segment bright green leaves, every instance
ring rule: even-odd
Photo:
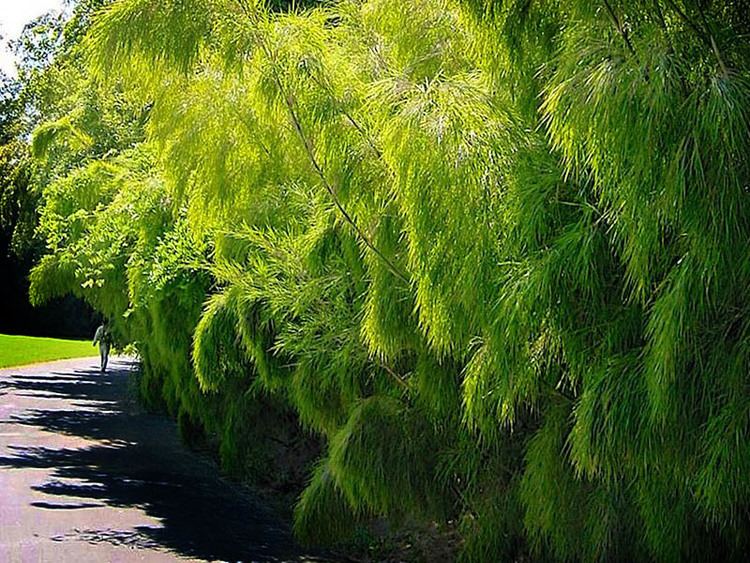
[[[195,330],[193,350],[193,360],[196,376],[203,390],[215,391],[223,384],[226,377],[234,372],[242,371],[242,364],[243,356],[241,347],[237,345],[237,318],[229,302],[229,296],[225,293],[220,293],[213,296],[208,303]]]
[[[462,75],[448,78],[436,77],[421,84],[405,85],[395,81],[378,83],[376,92],[382,106],[377,109],[383,120],[381,135],[385,159],[394,173],[393,190],[398,212],[403,218],[408,250],[409,268],[415,278],[417,311],[422,330],[439,354],[461,354],[471,335],[482,322],[480,303],[487,303],[492,286],[489,278],[497,258],[499,191],[501,187],[500,151],[509,145],[508,121],[494,112],[487,87],[481,76]]]
[[[87,41],[98,74],[132,85],[125,93],[116,84],[72,85],[36,138],[46,199],[42,231],[52,252],[34,271],[34,295],[76,291],[117,319],[144,356],[143,392],[178,413],[186,432],[195,427],[213,436],[228,470],[257,474],[270,449],[254,446],[259,420],[293,420],[324,441],[323,453],[295,513],[297,533],[311,542],[341,539],[374,516],[459,521],[467,560],[526,559],[529,545],[540,558],[578,560],[696,557],[715,527],[733,531],[745,525],[748,421],[746,381],[750,216],[747,191],[750,163],[747,16],[732,3],[539,1],[469,2],[471,10],[449,0],[338,2],[307,11],[271,12],[258,2],[119,0],[101,12]]]
[[[417,412],[407,408],[400,401],[386,397],[370,397],[356,405],[346,424],[331,440],[329,459],[329,470],[350,505],[361,511],[372,511],[379,514],[420,516],[424,513],[434,514],[437,497],[433,488],[435,459],[427,453],[438,438]]]
[[[89,39],[93,66],[103,73],[111,73],[114,68],[134,66],[145,71],[146,65],[134,65],[133,53],[141,53],[141,62],[158,61],[166,65],[173,65],[182,71],[187,71],[195,62],[205,41],[209,39],[214,23],[216,10],[226,10],[230,3],[219,0],[168,0],[130,0],[111,3],[99,13],[89,33]]]
[[[35,157],[39,158],[45,155],[51,145],[56,142],[65,142],[68,150],[78,150],[88,148],[92,141],[87,134],[76,127],[71,116],[67,116],[57,121],[43,124],[34,133],[34,137],[32,143],[32,152]]]
[[[375,61],[376,78],[396,77],[414,84],[428,82],[441,73],[449,75],[466,70],[469,43],[472,30],[464,24],[461,12],[454,3],[444,0],[416,0],[408,4],[394,0],[378,0],[362,4],[361,19],[373,58],[378,57]]]
[[[520,488],[520,495],[525,508],[525,525],[534,546],[542,553],[544,544],[548,542],[555,556],[560,559],[579,558],[582,554],[578,551],[582,545],[580,538],[584,530],[585,523],[581,517],[581,505],[585,502],[586,486],[576,478],[564,452],[570,406],[564,400],[556,400],[548,410],[542,427],[538,430],[529,444],[526,454],[526,466]],[[542,503],[536,499],[546,499]]]
[[[329,545],[348,540],[353,536],[361,516],[352,510],[332,476],[327,463],[322,461],[314,471],[311,481],[303,493],[295,508],[294,529],[295,535],[307,544],[318,545]]]

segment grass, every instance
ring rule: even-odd
[[[91,357],[98,355],[98,350],[91,345],[90,341],[67,340],[5,335],[0,334],[0,368],[16,366],[70,358]]]

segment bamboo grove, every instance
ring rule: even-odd
[[[525,554],[550,560],[733,558],[747,549],[750,539],[750,12],[744,1],[686,0],[348,0],[287,6],[252,0],[115,0],[91,17],[85,37],[47,72],[48,88],[56,92],[32,141],[43,202],[39,228],[49,251],[32,272],[32,298],[38,302],[69,292],[81,296],[113,321],[121,342],[134,344],[142,360],[141,393],[152,404],[165,405],[184,428],[215,437],[226,470],[262,480],[274,468],[270,432],[300,426],[318,448],[294,513],[297,537],[313,544],[344,542],[375,517],[396,527],[416,522],[457,522],[464,561],[512,560]]]

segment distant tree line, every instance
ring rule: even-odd
[[[41,200],[41,188],[33,181],[35,165],[30,156],[28,140],[31,133],[44,117],[36,108],[38,94],[37,81],[60,48],[60,40],[64,24],[63,20],[53,15],[46,15],[28,24],[21,38],[13,43],[13,47],[20,56],[19,77],[12,77],[0,72],[0,294],[3,304],[0,308],[0,332],[41,336],[89,337],[96,314],[81,299],[68,295],[41,307],[33,307],[29,300],[29,272],[45,251],[44,241],[34,233],[38,222],[38,207]]]

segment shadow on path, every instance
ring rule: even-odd
[[[70,540],[125,546],[138,549],[165,549],[180,556],[205,560],[244,561],[294,561],[323,559],[306,556],[294,543],[287,527],[247,491],[220,478],[214,464],[187,450],[180,443],[174,423],[165,417],[139,412],[127,399],[130,362],[119,361],[105,377],[92,368],[52,373],[17,373],[0,377],[0,405],[8,396],[21,398],[29,404],[0,422],[15,428],[25,435],[31,428],[49,433],[41,445],[0,442],[0,469],[47,469],[50,478],[31,487],[46,496],[45,500],[28,503],[36,510],[55,513],[88,510],[92,515],[103,507],[112,509],[114,523],[101,521],[101,511],[92,516],[91,528],[77,528],[51,540],[63,542]],[[119,510],[138,508],[159,522],[160,526],[146,525],[123,531],[117,531],[116,517]],[[70,447],[70,436],[81,439],[81,447]]]

